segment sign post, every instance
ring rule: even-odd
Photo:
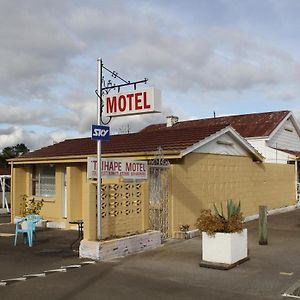
[[[92,138],[97,140],[97,166],[99,166],[96,171],[97,173],[97,239],[102,240],[102,194],[101,190],[102,182],[102,178],[101,167],[103,166],[101,156],[101,140],[109,140],[109,127],[101,125],[106,125],[110,122],[111,118],[120,115],[127,115],[154,112],[159,112],[160,106],[160,97],[158,97],[159,91],[151,89],[140,91],[136,91],[136,86],[143,83],[146,84],[148,80],[147,78],[137,81],[128,81],[119,76],[116,71],[111,71],[103,65],[102,59],[98,58],[97,61],[97,87],[96,91],[97,99],[97,125],[92,125]],[[111,90],[117,90],[120,92],[121,87],[132,86],[134,87],[134,92],[125,95],[120,93],[111,97],[107,96],[104,101],[102,98],[104,94],[108,95]],[[110,79],[106,82],[102,75],[103,70],[107,71],[112,77],[124,82],[119,84],[113,84]],[[129,177],[136,176],[140,173],[139,176],[145,176],[145,172],[139,171],[135,174],[135,170],[128,169],[125,172],[129,172]],[[106,111],[105,116],[109,118],[108,122],[102,122],[103,106]],[[139,166],[141,169],[143,165],[137,163],[129,164],[125,165],[134,167]],[[159,101],[155,102],[153,98],[159,98]],[[110,162],[105,162],[105,166],[110,165]],[[125,175],[124,172],[121,174]]]
[[[102,235],[102,198],[102,187],[101,168],[99,167],[97,170],[97,239],[101,241]],[[97,89],[98,93],[97,98],[97,125],[101,126],[101,122],[102,100],[102,59],[97,58]],[[97,162],[98,166],[102,166],[101,165],[101,140],[97,140]]]

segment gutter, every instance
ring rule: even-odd
[[[65,163],[82,162],[86,162],[88,157],[94,157],[98,154],[93,154],[74,156],[65,156],[43,157],[33,157],[23,158],[21,157],[10,159],[8,161],[10,165],[30,164],[53,163]],[[124,153],[120,153],[102,154],[102,158],[115,158],[113,157],[123,158],[144,159],[148,160],[156,158],[156,151],[154,152],[142,152]],[[181,158],[181,152],[177,150],[168,150],[163,152],[163,154],[166,159],[174,159]]]

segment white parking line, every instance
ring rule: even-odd
[[[46,277],[46,275],[49,275],[53,273],[64,273],[71,269],[80,268],[83,266],[97,263],[94,261],[85,261],[78,264],[71,265],[65,266],[61,266],[60,268],[56,269],[46,270],[41,273],[26,274],[21,277],[5,279],[0,281],[0,286],[5,286],[9,283],[12,283],[24,281],[27,279],[34,278],[42,277]]]

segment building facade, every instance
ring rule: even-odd
[[[296,205],[296,183],[297,179],[296,164],[268,162],[250,142],[249,137],[244,137],[240,128],[243,128],[240,115],[240,122],[215,118],[206,123],[200,120],[152,125],[137,133],[112,136],[111,140],[103,143],[103,157],[123,159],[144,160],[149,162],[148,179],[140,182],[128,181],[121,177],[107,178],[103,180],[102,191],[102,212],[103,238],[132,234],[150,229],[159,229],[168,237],[173,237],[184,223],[193,228],[201,209],[211,208],[214,203],[219,204],[229,199],[241,201],[244,217],[258,213],[258,205],[267,205],[269,209]],[[78,219],[84,220],[84,240],[96,240],[96,181],[87,177],[87,158],[96,156],[96,142],[88,138],[67,140],[29,153],[10,161],[12,178],[12,219],[20,213],[22,194],[45,200],[41,214],[48,222],[49,227],[71,228],[69,222]],[[278,125],[290,113],[282,112],[273,112],[266,116],[248,115],[248,132],[255,117],[269,121],[257,127],[279,132]],[[286,161],[295,160],[296,156],[290,155]]]

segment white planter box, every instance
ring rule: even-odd
[[[209,262],[214,263],[231,265],[243,260],[248,257],[247,241],[247,229],[245,229],[240,233],[217,233],[213,236],[209,236],[204,231],[202,234],[202,260],[205,262]]]

